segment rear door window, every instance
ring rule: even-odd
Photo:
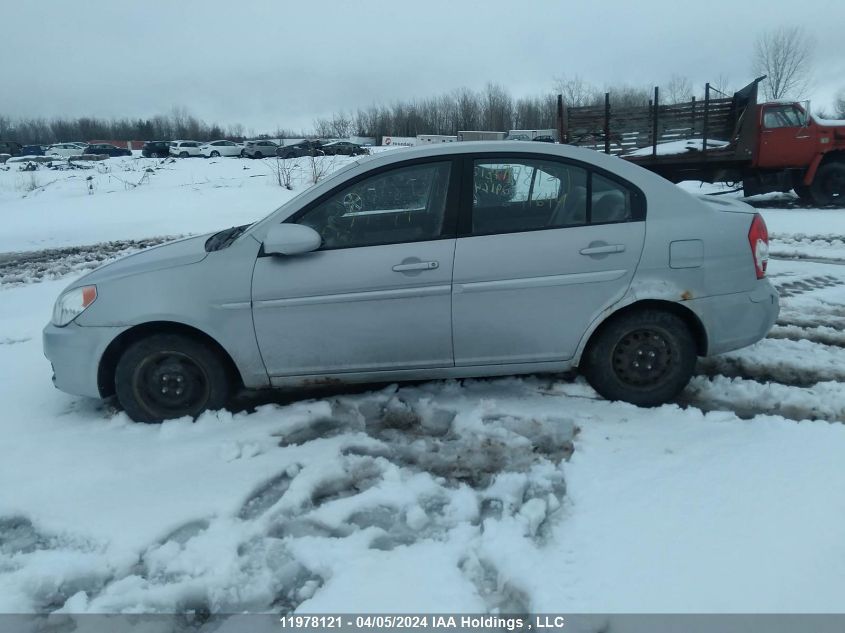
[[[645,219],[645,198],[640,190],[616,177],[588,166],[553,159],[531,158],[486,158],[473,160],[471,222],[469,227],[463,224],[462,234],[480,235],[517,232],[597,224],[619,223]]]
[[[586,195],[587,171],[580,167],[558,162],[528,159],[474,160],[473,173],[472,234],[486,234],[523,231],[582,224],[586,222]]]

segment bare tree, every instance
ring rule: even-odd
[[[688,78],[675,74],[673,74],[664,89],[664,94],[660,100],[664,103],[683,103],[691,100],[693,95],[691,83]]]
[[[578,107],[588,105],[597,99],[598,91],[595,87],[577,75],[570,77],[563,76],[555,79],[554,86],[557,93],[562,94],[565,104],[569,107]]]
[[[764,95],[769,99],[780,99],[788,97],[799,98],[804,96],[811,82],[812,57],[814,42],[803,28],[796,26],[780,28],[762,33],[756,41],[752,68],[755,74],[768,76],[763,83]]]
[[[622,84],[622,85],[606,87],[606,92],[610,93],[610,99],[614,107],[630,107],[647,105],[653,96],[652,90],[645,87],[639,87]],[[603,95],[598,95],[592,105],[598,105],[603,103]]]
[[[731,86],[729,77],[725,73],[720,73],[711,84],[711,88],[715,89],[719,93],[722,95],[733,96],[734,91]]]
[[[836,117],[841,119],[845,119],[845,89],[841,89],[837,94],[835,98],[834,105],[834,109]]]
[[[264,163],[270,167],[272,174],[278,185],[289,190],[293,189],[292,184],[294,173],[300,169],[297,163],[277,157],[275,158],[265,159]]]
[[[308,168],[310,180],[311,184],[316,184],[329,173],[333,170],[334,161],[329,161],[329,157],[323,156],[318,156],[313,153],[309,155]]]

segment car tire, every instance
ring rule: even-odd
[[[841,162],[830,162],[820,167],[817,172],[810,187],[810,190],[813,202],[819,205],[834,205],[841,206],[845,205],[845,163]]]
[[[660,405],[676,397],[688,383],[694,370],[697,356],[696,345],[689,328],[682,318],[667,311],[652,309],[640,309],[615,316],[600,326],[592,338],[581,360],[580,368],[589,383],[600,395],[609,400],[619,400],[646,407]]]
[[[219,355],[207,345],[195,339],[175,334],[155,334],[135,342],[126,349],[118,361],[115,372],[115,389],[118,400],[129,417],[136,421],[150,423],[187,416],[195,417],[207,409],[220,409],[227,403],[231,388],[231,380]]]
[[[179,157],[181,158],[185,158],[189,157],[189,154],[187,152],[183,151],[179,153]]]
[[[216,158],[220,157],[220,153],[219,152],[215,150],[216,151],[212,151],[210,155],[211,158]]]

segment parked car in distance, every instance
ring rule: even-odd
[[[129,416],[138,421],[159,421],[223,407],[237,389],[490,376],[564,371],[578,367],[601,396],[649,407],[674,399],[690,380],[697,358],[746,346],[764,338],[778,316],[778,294],[767,278],[768,234],[762,217],[742,202],[693,195],[633,163],[571,145],[489,141],[432,145],[379,154],[335,173],[258,222],[147,249],[99,268],[71,283],[59,296],[43,336],[45,354],[53,365],[55,386],[70,393],[102,398],[114,394]]]
[[[171,156],[183,158],[202,156],[200,149],[201,144],[196,141],[184,140],[170,141],[169,153]]]
[[[170,142],[168,141],[149,141],[144,143],[141,152],[143,157],[165,158],[169,156]]]
[[[46,155],[53,155],[67,158],[69,157],[83,154],[86,147],[86,145],[75,143],[69,143],[59,143],[51,145],[45,150]]]
[[[243,148],[240,153],[241,156],[257,159],[276,155],[279,145],[269,140],[255,140],[253,141],[245,141]]]
[[[8,154],[12,156],[17,156],[21,154],[22,145],[15,141],[0,141],[0,154]]]
[[[286,159],[307,156],[317,156],[325,154],[320,141],[316,140],[304,140],[299,142],[279,147],[276,152],[276,156]]]
[[[532,141],[537,142],[554,143],[556,142],[553,136],[547,135],[540,135],[542,136],[537,136],[532,139]]]
[[[21,155],[26,156],[41,156],[45,155],[44,149],[39,145],[26,145],[21,147]]]
[[[85,154],[97,154],[101,155],[105,154],[111,157],[130,156],[132,155],[131,150],[106,143],[99,143],[95,144],[89,144],[78,153]]]
[[[232,141],[226,140],[217,140],[200,145],[200,151],[201,155],[208,158],[214,158],[222,156],[240,156],[243,146]]]
[[[346,141],[334,141],[328,143],[322,144],[321,148],[326,155],[345,155],[352,156],[368,154],[369,152],[367,149],[358,144]]]

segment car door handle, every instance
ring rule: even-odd
[[[600,245],[587,247],[580,250],[580,254],[587,256],[625,252],[625,245],[621,244],[614,244],[612,245]]]
[[[436,261],[428,261],[424,262],[414,262],[398,264],[392,267],[392,271],[399,272],[416,271],[437,269],[440,264]]]

